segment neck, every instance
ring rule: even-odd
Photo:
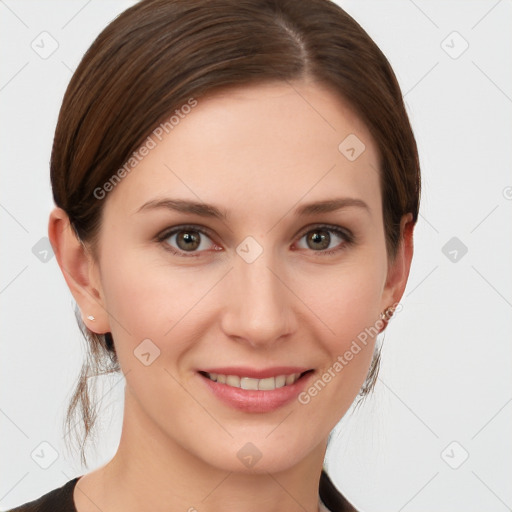
[[[117,453],[110,462],[92,473],[89,480],[84,477],[76,484],[80,491],[74,495],[78,512],[93,510],[89,503],[94,503],[96,512],[98,508],[112,512],[139,512],[144,509],[156,512],[213,512],[218,510],[244,512],[276,512],[285,510],[291,512],[317,512],[319,500],[319,481],[327,444],[327,438],[298,463],[284,470],[273,472],[258,468],[237,472],[212,466],[171,439],[145,415],[135,398],[126,386],[122,434]]]

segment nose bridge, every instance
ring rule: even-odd
[[[292,295],[282,281],[286,282],[286,278],[283,274],[283,266],[279,264],[271,249],[258,248],[250,239],[245,247],[243,242],[237,249],[237,254],[231,276],[228,306],[223,319],[223,327],[227,335],[234,336],[247,342],[254,346],[260,346],[273,343],[283,336],[292,333],[294,326],[292,305],[290,301]]]

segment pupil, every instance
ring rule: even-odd
[[[184,248],[184,250],[188,250],[195,249],[199,246],[199,237],[195,235],[189,233],[192,233],[190,232],[181,232],[181,233],[178,237],[178,244],[180,244],[180,242],[184,242],[184,247],[180,247],[180,248]]]
[[[323,248],[321,249],[328,247],[329,243],[328,237],[324,234],[318,234],[321,233],[327,233],[324,231],[315,231],[310,238],[310,240],[314,242],[316,244],[321,243],[315,248]]]

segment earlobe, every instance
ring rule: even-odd
[[[92,256],[83,243],[79,240],[70,224],[68,214],[62,209],[56,206],[50,214],[48,228],[48,235],[57,261],[67,284],[76,302],[82,313],[82,321],[90,330],[99,334],[110,331],[107,312],[103,303],[98,273]]]

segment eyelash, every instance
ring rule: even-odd
[[[309,233],[317,230],[330,232],[345,240],[341,245],[334,249],[317,251],[310,250],[320,256],[328,256],[342,251],[354,243],[354,235],[349,231],[336,226],[324,224],[309,227],[299,235],[299,240]],[[183,225],[164,231],[156,237],[156,241],[163,244],[165,249],[175,255],[185,257],[199,257],[202,251],[194,253],[195,252],[188,253],[176,249],[166,242],[167,239],[177,233],[188,230],[197,232],[211,239],[212,235],[209,230],[195,225]]]

